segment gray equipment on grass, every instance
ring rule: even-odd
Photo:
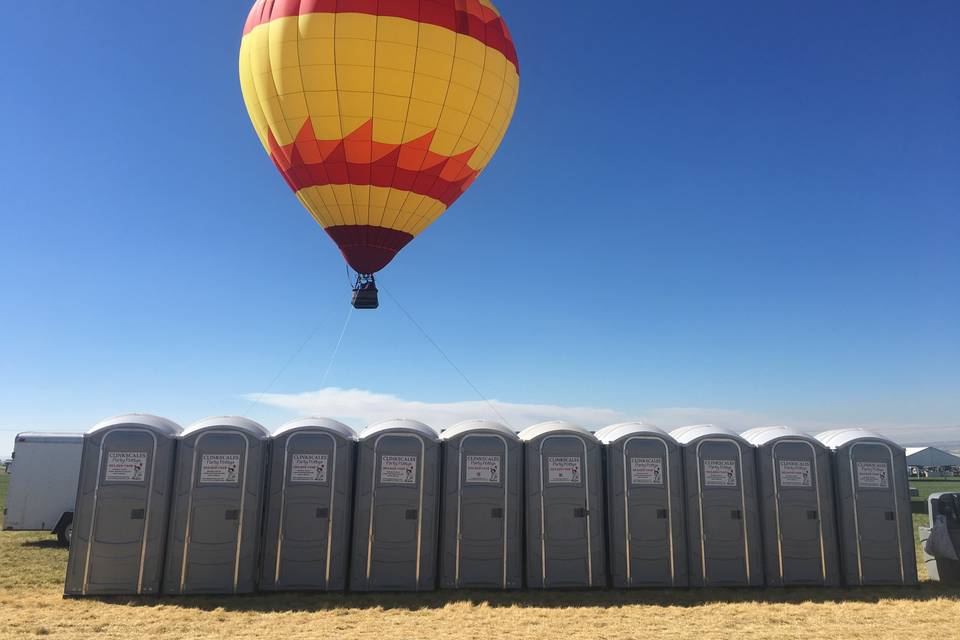
[[[960,492],[942,492],[929,495],[928,510],[931,527],[920,527],[921,540],[924,551],[924,561],[931,580],[955,584],[960,583],[960,562],[957,557],[960,552]]]

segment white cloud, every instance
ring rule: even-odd
[[[865,422],[857,424],[824,421],[792,420],[787,416],[765,414],[734,409],[683,407],[655,408],[634,416],[613,408],[513,403],[491,400],[489,404],[481,400],[435,403],[403,399],[393,395],[358,389],[331,388],[292,394],[271,393],[246,395],[247,399],[298,415],[316,415],[337,418],[358,427],[393,418],[409,418],[419,420],[438,429],[446,428],[463,420],[484,418],[505,422],[516,430],[547,420],[565,420],[591,429],[628,420],[639,420],[668,430],[682,426],[696,424],[714,424],[740,432],[759,426],[788,425],[805,432],[813,433],[846,426],[856,426],[873,430],[905,445],[926,444],[960,447],[960,426],[948,426]]]
[[[481,400],[437,403],[406,400],[393,395],[358,389],[325,388],[320,390],[293,394],[251,394],[245,397],[253,401],[290,411],[299,415],[316,415],[333,417],[360,425],[396,418],[407,418],[419,420],[436,428],[445,428],[464,420],[483,418],[506,422],[516,430],[547,420],[565,420],[590,428],[604,426],[624,419],[624,415],[612,409],[585,407],[573,407],[544,404],[519,404],[492,400],[488,403]]]

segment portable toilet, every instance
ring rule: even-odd
[[[839,584],[839,566],[831,456],[828,448],[813,437],[787,427],[763,427],[744,432],[742,437],[757,447],[757,470],[765,556],[764,563],[767,586],[784,586],[805,585],[834,586]]]
[[[443,458],[442,484],[440,576],[442,588],[521,588],[523,573],[522,524],[523,446],[517,434],[501,424],[483,420],[474,420],[457,424],[441,434]]]
[[[683,484],[683,462],[681,447],[669,434],[655,427],[639,423],[624,423],[606,427],[595,434],[603,445],[605,453],[607,513],[610,573],[615,588],[687,586],[688,581]]]
[[[177,438],[181,428],[173,422],[156,416],[133,414],[111,418],[97,424],[84,435],[71,543],[64,592],[66,596],[158,594],[160,590]]]
[[[872,432],[860,429],[841,429],[818,434],[816,438],[833,451],[833,456],[843,578],[847,585],[917,584],[916,554],[914,542],[905,450],[895,443]]]
[[[436,584],[440,450],[438,434],[428,426],[414,420],[391,420],[370,426],[361,432],[358,446],[351,562],[350,589],[356,591],[404,591],[433,590]]]
[[[270,459],[264,519],[260,590],[345,590],[348,567],[356,434],[347,426],[334,420],[319,418],[301,418],[283,425],[271,438]]]
[[[547,422],[524,429],[519,435],[525,446],[526,473],[526,505],[527,585],[532,588],[592,587],[605,586],[605,556],[602,451],[600,443],[592,433],[580,427],[562,422]]]
[[[686,494],[689,576],[691,586],[759,586],[764,584],[761,530],[757,497],[755,447],[731,431],[711,425],[697,425],[674,430],[671,434],[683,447]]]
[[[187,428],[179,437],[163,586],[164,594],[184,594],[207,593],[221,594],[253,592],[256,588],[259,560],[258,556],[261,518],[261,496],[264,486],[269,434],[260,424],[241,417],[218,417],[201,421]]]

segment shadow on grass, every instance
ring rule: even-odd
[[[451,604],[485,604],[492,607],[555,608],[595,607],[616,607],[634,605],[673,607],[695,607],[712,604],[758,603],[767,604],[841,603],[845,602],[874,603],[884,599],[910,600],[918,602],[946,598],[960,603],[960,589],[933,583],[926,583],[915,587],[893,587],[850,589],[787,588],[783,589],[620,590],[496,591],[441,591],[418,593],[286,593],[231,596],[181,596],[138,598],[120,597],[103,597],[94,599],[109,604],[132,606],[174,606],[205,611],[222,610],[234,612],[315,612],[339,609],[370,609],[403,610],[439,609]]]
[[[21,543],[21,546],[26,547],[45,549],[49,548],[52,549],[60,549],[65,548],[54,538],[48,538],[50,539],[32,540],[28,540]]]

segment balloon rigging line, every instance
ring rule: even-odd
[[[328,377],[343,342],[343,340],[353,314],[354,308],[355,307],[351,306],[346,317],[344,324],[340,333],[339,338],[333,351],[329,362],[320,383],[320,389],[324,389]]]
[[[478,397],[486,403],[490,409],[504,424],[512,429],[512,426],[502,414],[498,411],[493,403],[488,399],[481,392],[455,363],[449,357],[438,344],[414,318],[389,290],[381,285],[380,289],[385,292],[401,311],[448,363],[463,379],[472,389],[476,393]]]
[[[259,404],[264,396],[271,391],[274,385],[311,341],[316,337],[320,330],[326,323],[329,317],[325,315],[318,321],[309,335],[297,348],[280,369],[267,386],[265,390],[255,395],[243,413],[247,415],[254,405]]]

